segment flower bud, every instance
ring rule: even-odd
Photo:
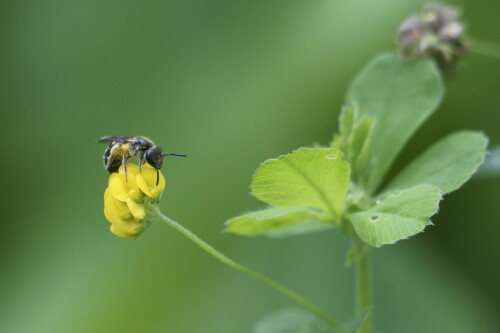
[[[157,175],[157,170],[152,167],[148,164],[144,165],[141,171],[136,164],[127,164],[127,174],[126,176],[122,165],[118,172],[110,174],[108,186],[104,194],[104,215],[111,224],[110,231],[120,237],[131,239],[137,238],[152,222],[150,215],[157,205],[165,186],[165,180],[160,171],[158,185],[156,185]]]
[[[403,22],[398,31],[399,46],[399,50],[402,56],[406,58],[428,57],[435,58],[441,68],[452,67],[465,55],[469,44],[464,34],[465,28],[463,24],[458,20],[460,14],[458,9],[456,8],[439,4],[426,5],[422,14],[418,15],[413,15]]]

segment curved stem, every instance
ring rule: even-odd
[[[181,233],[205,251],[223,263],[268,285],[296,302],[316,315],[327,323],[333,330],[333,332],[342,332],[342,329],[339,323],[338,323],[322,310],[300,296],[296,293],[284,286],[262,274],[254,271],[242,265],[227,257],[202,240],[196,235],[177,222],[164,215],[158,210],[153,213],[158,220],[168,225]]]
[[[496,44],[489,42],[483,41],[479,41],[473,38],[472,43],[472,44],[469,51],[479,54],[492,57],[500,60],[500,46]]]

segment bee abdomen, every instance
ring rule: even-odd
[[[114,142],[111,142],[105,150],[103,157],[104,167],[109,173],[111,173],[118,172],[119,168],[120,167],[122,162],[121,158],[117,158],[115,157],[111,154],[111,150],[114,146]]]

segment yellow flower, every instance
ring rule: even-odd
[[[137,165],[129,163],[127,166],[127,180],[122,165],[119,169],[118,173],[112,173],[109,178],[108,186],[104,194],[104,215],[111,224],[110,231],[120,237],[131,239],[136,239],[151,223],[150,214],[156,207],[158,203],[165,186],[165,181],[164,176],[160,173],[159,183],[156,186],[157,171],[147,163],[143,166],[141,171]]]

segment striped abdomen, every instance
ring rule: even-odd
[[[110,173],[118,172],[119,168],[121,165],[123,160],[123,156],[128,154],[129,144],[124,144],[115,142],[111,142],[106,148],[103,156],[104,168]]]

